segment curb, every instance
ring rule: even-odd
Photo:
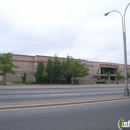
[[[97,100],[93,99],[94,100],[85,100],[71,101],[67,102],[67,101],[62,102],[58,102],[52,103],[54,102],[46,103],[32,103],[28,104],[30,103],[22,104],[16,104],[4,105],[2,106],[1,104],[0,109],[1,110],[15,109],[26,108],[41,107],[47,107],[56,106],[73,105],[79,104],[90,103],[97,102],[112,101],[117,100],[130,99],[130,96],[126,97],[128,96],[124,96],[124,97],[108,98],[95,99]]]

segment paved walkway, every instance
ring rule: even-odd
[[[61,88],[65,89],[66,87],[66,89],[70,88],[74,89],[75,88],[96,88],[105,87],[103,88],[108,87],[123,87],[124,89],[125,85],[126,84],[97,84],[89,85],[91,84],[77,85],[42,85],[32,84],[30,85],[0,85],[0,90],[9,89],[63,89]],[[129,87],[130,89],[130,84],[128,85]]]

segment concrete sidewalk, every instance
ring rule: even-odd
[[[117,88],[119,87],[124,88],[125,86],[125,84],[97,84],[89,85],[91,84],[77,85],[43,85],[32,84],[28,85],[0,85],[0,90],[23,90],[38,89],[73,89],[88,88],[104,88],[113,87],[117,87]],[[130,87],[130,84],[129,85]]]
[[[18,104],[20,103],[14,104],[4,104],[0,105],[0,110],[16,109],[27,108],[43,107],[49,107],[65,105],[70,105],[83,104],[87,103],[102,102],[110,101],[119,100],[130,100],[130,96],[126,97],[128,96],[124,97],[126,96],[121,96],[123,97],[119,97],[103,98],[94,99],[84,100],[79,100],[75,101],[77,100],[72,101],[68,101],[52,102],[42,102],[38,103],[34,102],[35,103],[30,103]]]

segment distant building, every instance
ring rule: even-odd
[[[42,56],[38,55],[34,56],[22,55],[13,54],[13,63],[18,66],[20,67],[16,69],[16,71],[15,75],[11,74],[7,74],[7,81],[21,81],[21,77],[25,71],[27,75],[27,81],[35,81],[34,74],[35,73],[38,61],[42,61],[46,64],[48,59],[51,58],[53,61],[54,57],[46,56]],[[122,81],[123,83],[124,73],[124,66],[123,64],[113,63],[104,62],[90,61],[83,60],[81,61],[87,65],[85,66],[89,68],[89,75],[85,77],[81,78],[78,78],[79,82],[82,84],[90,83],[92,76],[93,82],[94,84],[96,81],[97,76],[101,76],[102,79],[105,79],[106,77],[106,72],[109,72],[110,74],[110,81],[115,80],[115,71],[120,70],[121,72]],[[130,65],[128,65],[128,71],[130,74]],[[60,59],[61,61],[66,58],[63,58],[59,57],[59,61]],[[2,77],[0,77],[0,80],[2,80]]]

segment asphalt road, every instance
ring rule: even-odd
[[[116,88],[112,87],[114,88],[83,88],[77,89],[79,88],[71,89],[51,89],[45,90],[47,89],[35,90],[32,89],[28,90],[0,90],[0,104],[18,103],[25,103],[30,102],[28,103],[35,102],[49,102],[62,101],[81,100],[86,99],[103,98],[110,97],[123,96],[124,88],[120,88],[114,87]]]
[[[113,101],[109,102],[93,103],[78,105],[63,106],[39,108],[28,109],[8,110],[4,110],[0,111],[0,130],[119,130],[117,126],[118,121],[120,118],[124,118],[125,122],[126,121],[130,120],[130,99],[125,100]]]

